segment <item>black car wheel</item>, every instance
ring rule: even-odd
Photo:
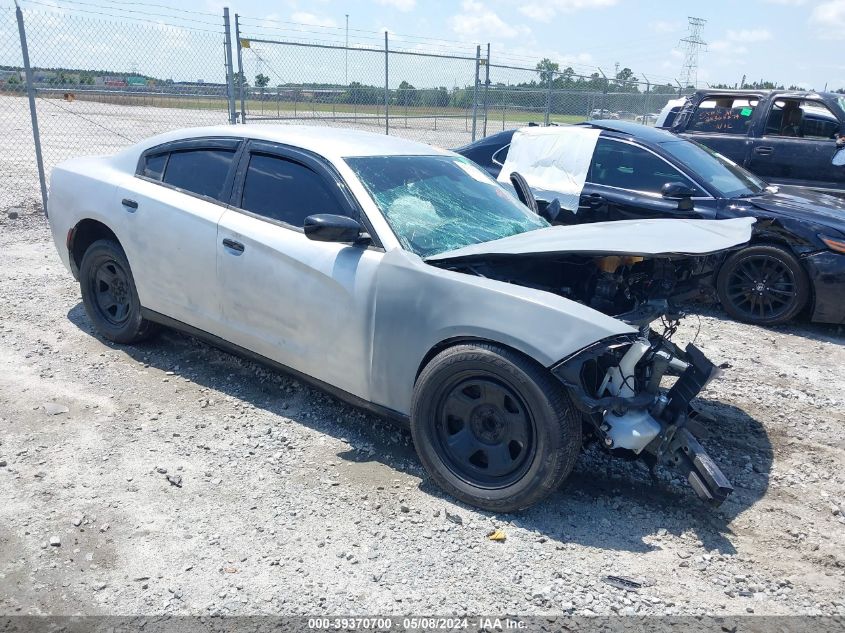
[[[546,369],[520,354],[496,345],[479,343],[453,346],[434,357],[421,372],[414,391],[411,416],[411,431],[420,458],[433,480],[450,494],[471,505],[498,512],[511,512],[536,503],[558,487],[571,471],[581,446],[580,418],[572,411],[567,394]]]
[[[120,245],[112,240],[100,240],[91,244],[84,254],[80,267],[79,279],[83,303],[86,313],[98,332],[108,339],[120,343],[133,343],[148,337],[155,329],[155,325],[141,317],[141,307],[128,261]]]
[[[756,245],[744,249],[731,256],[721,268],[717,282],[717,291],[722,305],[728,314],[739,320],[762,325],[772,325],[787,322],[799,314],[809,299],[810,290],[808,278],[800,263],[792,253],[782,247],[771,245]]]

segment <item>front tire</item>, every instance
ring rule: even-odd
[[[79,275],[81,292],[84,308],[89,319],[102,336],[117,343],[125,344],[138,342],[147,338],[155,331],[155,324],[142,318],[140,303],[129,263],[121,246],[113,240],[105,239],[93,242],[83,255]]]
[[[723,307],[730,316],[738,320],[759,325],[776,325],[792,320],[801,312],[808,302],[810,294],[810,282],[798,259],[787,249],[774,245],[753,245],[730,256],[720,270],[717,280],[717,293]]]
[[[544,367],[518,353],[494,344],[478,343],[456,345],[441,352],[428,363],[417,380],[411,407],[411,431],[418,454],[429,475],[444,490],[465,503],[493,512],[510,512],[531,506],[559,487],[572,470],[581,447],[581,420],[573,411],[565,390]]]

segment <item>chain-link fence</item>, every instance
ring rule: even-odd
[[[71,156],[110,153],[153,134],[181,127],[229,123],[278,123],[352,127],[396,135],[447,148],[456,147],[495,132],[528,124],[571,123],[591,118],[620,118],[650,123],[666,102],[677,94],[675,87],[609,79],[597,73],[588,77],[541,66],[529,68],[491,62],[490,47],[416,41],[414,37],[360,32],[354,43],[332,41],[304,41],[260,20],[215,14],[155,6],[111,9],[85,3],[86,8],[45,5],[43,10],[0,8],[0,117],[4,134],[0,135],[0,208],[38,205],[47,192],[50,169]],[[43,156],[44,171],[38,170],[38,149]],[[24,38],[28,45],[29,66],[25,60]]]
[[[472,134],[474,100],[479,59],[475,57],[394,49],[387,34],[380,47],[373,44],[352,47],[284,41],[251,36],[236,17],[238,40],[238,72],[243,120],[249,122],[286,121],[318,122],[322,125],[352,126],[379,131],[445,147],[460,143]]]
[[[39,201],[39,181],[32,130],[17,20],[14,9],[0,8],[0,118],[2,122],[0,138],[0,210],[15,205],[30,207]]]
[[[180,127],[220,124],[230,122],[223,15],[216,22],[174,26],[142,18],[116,21],[74,11],[28,11],[22,11],[44,168],[47,178],[53,166],[72,156],[112,153],[143,138]],[[2,152],[2,176],[4,185],[0,193],[0,208],[37,203],[40,198],[20,36],[14,9],[0,9],[0,67],[6,78],[0,78],[0,115],[3,119]]]

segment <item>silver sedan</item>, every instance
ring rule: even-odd
[[[750,236],[749,222],[641,221],[571,227],[554,226],[462,156],[417,143],[358,131],[290,126],[235,126],[182,130],[151,138],[112,156],[69,160],[52,171],[49,218],[59,256],[78,280],[86,313],[103,338],[134,345],[163,325],[187,331],[233,351],[279,367],[354,404],[409,424],[419,456],[433,480],[460,500],[495,511],[512,511],[536,503],[568,477],[584,439],[597,439],[606,450],[680,468],[700,497],[716,505],[728,495],[731,486],[691,433],[692,398],[718,372],[694,345],[682,350],[668,339],[679,313],[674,300],[707,291],[712,261]],[[670,327],[658,335],[648,324],[660,318]],[[660,385],[664,375],[680,376],[670,389]]]

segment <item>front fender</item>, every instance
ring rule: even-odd
[[[447,340],[479,339],[498,343],[519,351],[546,367],[600,339],[615,335],[636,332],[631,326],[583,305],[547,292],[439,268],[425,263],[416,255],[397,249],[386,254],[378,271],[371,371],[371,400],[379,404],[408,415],[417,371],[430,351]]]

